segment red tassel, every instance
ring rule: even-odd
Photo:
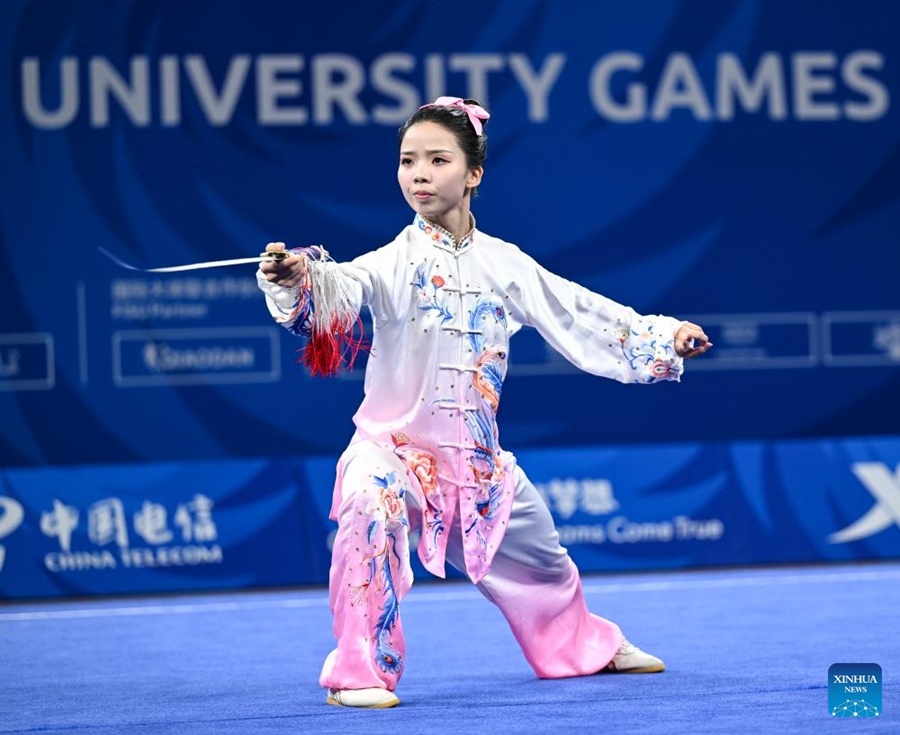
[[[355,322],[347,329],[335,324],[331,329],[321,330],[315,328],[306,345],[301,351],[301,356],[298,361],[306,366],[312,376],[334,376],[343,370],[351,370],[359,352],[369,348],[361,318],[357,317]]]

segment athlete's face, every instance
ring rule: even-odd
[[[415,211],[431,221],[441,225],[454,219],[454,215],[464,212],[467,218],[471,190],[479,184],[482,174],[482,168],[470,169],[467,164],[465,155],[452,132],[441,125],[430,121],[425,121],[414,125],[408,129],[401,143],[398,179],[406,200]]]

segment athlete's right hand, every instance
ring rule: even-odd
[[[260,269],[265,275],[267,281],[283,287],[294,287],[299,285],[306,279],[308,272],[308,257],[302,253],[297,253],[281,259],[265,261],[260,264]],[[265,252],[285,252],[285,243],[280,242],[268,243]]]

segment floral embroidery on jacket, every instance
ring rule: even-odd
[[[416,223],[419,229],[427,235],[432,241],[440,243],[448,247],[453,247],[455,243],[448,236],[443,229],[434,225],[423,218],[416,216]]]
[[[452,249],[459,252],[468,247],[472,239],[471,235],[474,230],[474,226],[470,232],[458,242],[454,238],[448,231],[438,225],[433,223],[419,215],[416,215],[415,222],[418,228],[433,242]]]
[[[490,406],[494,413],[498,410],[502,384],[505,377],[508,352],[507,322],[504,307],[496,297],[481,297],[469,317],[470,342],[477,357],[475,364],[476,372],[473,378],[473,387]],[[488,339],[489,333],[494,339]]]
[[[432,275],[429,279],[426,275],[424,263],[417,267],[412,285],[414,285],[418,308],[424,311],[434,310],[440,314],[442,323],[452,319],[453,315],[446,305],[446,292],[441,290],[446,285],[443,277],[438,274]]]
[[[437,546],[438,537],[445,531],[438,479],[437,459],[430,453],[412,446],[407,435],[401,432],[391,436],[395,447],[395,453],[404,463],[410,473],[416,477],[423,492],[425,504],[422,509],[424,526],[428,531],[426,542],[432,549]]]
[[[470,468],[478,487],[475,503],[476,514],[468,527],[464,529],[467,534],[474,531],[484,552],[487,544],[484,532],[484,523],[495,518],[501,506],[505,468],[500,460],[499,435],[496,416],[505,375],[508,350],[508,339],[506,313],[502,303],[494,296],[482,296],[476,303],[469,318],[470,342],[476,355],[475,370],[472,377],[472,385],[482,401],[478,410],[465,412],[465,421],[473,440],[474,448]]]
[[[683,373],[683,366],[676,360],[673,338],[660,340],[654,332],[654,328],[652,324],[640,331],[622,328],[616,331],[622,351],[632,370],[642,374],[642,380],[647,383],[670,379]]]

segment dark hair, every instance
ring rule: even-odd
[[[402,144],[402,140],[409,129],[416,124],[423,122],[434,122],[444,127],[454,134],[459,146],[464,153],[468,168],[473,169],[482,166],[487,156],[487,140],[486,127],[488,120],[482,120],[483,129],[480,135],[476,133],[465,111],[457,107],[443,106],[427,106],[419,109],[410,116],[399,129],[399,143]],[[475,99],[464,99],[465,104],[480,105]],[[472,197],[477,196],[477,186],[472,189]]]

